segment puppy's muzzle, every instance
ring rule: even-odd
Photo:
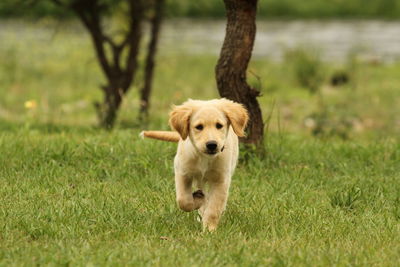
[[[218,149],[218,145],[217,142],[212,140],[213,141],[209,141],[206,143],[206,147],[207,151],[206,149],[207,154],[216,154],[218,152],[217,147]]]

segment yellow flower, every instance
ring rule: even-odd
[[[32,109],[37,107],[37,102],[34,100],[29,100],[25,102],[24,105],[26,109]]]

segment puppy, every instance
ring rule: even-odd
[[[216,229],[227,202],[231,180],[236,166],[238,155],[238,137],[243,137],[248,120],[248,113],[242,105],[226,99],[216,99],[208,101],[189,100],[181,105],[174,107],[170,114],[169,124],[177,132],[153,131],[143,131],[141,136],[168,141],[179,142],[177,152],[174,161],[176,193],[176,199],[179,207],[185,211],[199,210],[202,220],[203,228],[212,231]],[[197,190],[192,193],[193,186]]]

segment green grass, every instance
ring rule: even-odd
[[[255,265],[259,264],[296,265],[399,265],[400,208],[398,176],[399,172],[400,145],[392,141],[383,141],[372,144],[361,144],[357,142],[329,142],[305,139],[289,135],[282,136],[272,135],[267,143],[268,154],[264,159],[255,158],[240,163],[233,181],[228,207],[218,231],[212,234],[203,233],[194,213],[180,212],[175,205],[172,160],[176,145],[152,141],[138,141],[135,131],[118,130],[111,133],[86,129],[53,130],[40,127],[36,129],[19,129],[2,132],[0,140],[1,153],[0,226],[0,263],[5,265],[14,264],[86,264],[213,265]],[[361,195],[351,206],[334,199],[344,194],[351,194],[353,186],[359,188]]]
[[[196,214],[180,212],[175,203],[172,163],[176,145],[152,140],[139,140],[137,136],[141,128],[134,125],[138,107],[137,82],[123,104],[117,127],[110,132],[97,129],[93,102],[101,98],[99,86],[103,79],[97,67],[87,36],[71,31],[61,31],[49,41],[45,35],[16,37],[11,33],[0,48],[0,157],[0,265],[107,265],[214,266],[227,265],[250,266],[263,265],[322,266],[331,265],[398,266],[400,249],[400,172],[399,77],[400,65],[372,65],[357,63],[352,84],[332,89],[326,80],[322,91],[334,122],[343,118],[354,120],[347,139],[334,135],[315,139],[303,121],[316,109],[316,98],[297,84],[287,64],[272,63],[258,58],[251,64],[251,71],[261,77],[260,81],[249,73],[249,80],[255,86],[260,86],[264,95],[260,100],[268,124],[265,142],[267,154],[263,157],[255,157],[242,148],[239,165],[233,179],[228,206],[217,233],[203,233]],[[170,104],[179,103],[188,98],[208,98],[217,96],[213,75],[216,57],[208,55],[179,55],[162,52],[157,68],[149,129],[167,129],[167,114]],[[36,100],[37,108],[27,109],[23,104],[29,100]],[[327,64],[326,77],[339,66]]]

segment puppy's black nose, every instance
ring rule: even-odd
[[[208,141],[206,144],[207,149],[210,151],[215,151],[217,148],[217,142],[215,141]]]

